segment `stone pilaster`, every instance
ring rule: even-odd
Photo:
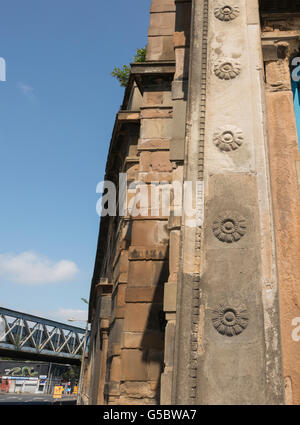
[[[271,197],[269,183],[268,154],[266,143],[266,126],[264,119],[263,64],[261,54],[260,28],[258,0],[230,1],[227,6],[220,2],[195,1],[193,12],[192,52],[189,99],[190,118],[185,167],[190,178],[204,181],[205,207],[203,226],[195,229],[183,229],[183,257],[181,281],[177,309],[177,374],[174,390],[174,401],[178,403],[217,404],[279,404],[284,402],[279,324],[279,312]]]
[[[299,50],[300,44],[300,24],[297,36],[284,31],[268,32],[263,32],[263,45],[265,54],[266,76],[266,87],[267,109],[271,177],[276,244],[276,253],[279,285],[283,359],[283,364],[286,392],[286,404],[300,404],[300,359],[299,342],[293,338],[293,333],[296,323],[293,325],[295,318],[300,317],[300,290],[299,286],[300,276],[300,207],[298,186],[297,163],[299,159],[299,151],[293,101],[293,94],[291,89],[290,60]],[[272,47],[273,55],[268,54]]]
[[[174,44],[173,40],[175,20],[175,0],[152,0],[152,3],[150,13],[150,25],[148,33],[147,61],[157,61],[174,60]]]

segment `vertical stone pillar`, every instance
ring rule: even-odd
[[[147,61],[157,61],[174,60],[174,47],[173,40],[175,20],[175,5],[174,0],[152,0],[152,3],[150,13],[150,25],[148,35],[147,57]]]
[[[259,10],[257,0],[234,0],[225,5],[218,1],[195,0],[193,12],[192,47],[189,89],[188,140],[185,165],[187,176],[204,182],[204,219],[202,224],[193,229],[183,228],[183,256],[182,271],[177,308],[177,375],[174,382],[174,401],[178,403],[215,404],[280,404],[284,402],[279,325],[279,309],[271,199],[269,183],[268,154],[266,143],[266,126],[264,120],[263,64],[261,54]]]
[[[189,225],[189,219],[183,210],[181,237],[180,258],[177,292],[176,330],[174,360],[172,394],[172,404],[196,404],[197,376],[198,342],[199,302],[200,260],[200,228]],[[193,182],[194,186],[197,180],[203,181],[203,155],[205,110],[207,51],[207,36],[208,24],[207,20],[208,8],[208,1],[193,0],[192,4],[191,21],[190,56],[186,127],[185,149],[184,158],[185,159],[183,180]]]
[[[266,61],[266,86],[267,108],[271,176],[276,243],[276,253],[279,284],[283,357],[284,374],[286,386],[286,404],[300,404],[300,344],[292,335],[297,323],[294,318],[300,317],[300,239],[299,235],[300,227],[300,209],[298,180],[296,163],[299,159],[299,151],[291,85],[290,70],[289,66],[290,56],[299,49],[299,40],[290,39],[288,44],[284,36],[281,41],[280,37],[270,42],[278,58]],[[265,39],[272,34],[265,33]]]
[[[172,402],[172,381],[174,369],[175,332],[176,326],[176,310],[177,288],[177,283],[179,268],[180,244],[180,227],[175,227],[175,223],[170,220],[173,225],[173,227],[170,226],[169,272],[169,279],[164,288],[164,309],[166,322],[165,333],[164,365],[164,371],[161,378],[161,405],[170,405]]]
[[[91,365],[90,367],[93,372],[90,378],[90,391],[89,404],[95,405],[98,404],[104,404],[104,390],[106,382],[106,373],[107,361],[109,325],[109,319],[111,312],[111,295],[112,285],[108,283],[108,279],[102,278],[96,286],[97,306],[95,312],[95,316],[93,319],[93,325],[90,337],[90,361]]]
[[[84,374],[82,388],[78,404],[87,405],[89,404],[90,390],[90,383],[91,379],[92,367],[90,356],[85,356],[85,361]]]
[[[176,10],[176,14],[174,40],[175,58],[176,69],[172,86],[173,112],[173,119],[172,140],[170,148],[170,159],[178,162],[184,160],[184,148],[186,124],[186,109],[188,84],[189,62],[190,40],[191,14],[191,0],[175,0]]]
[[[108,347],[109,324],[109,320],[105,319],[102,319],[100,325],[101,350],[101,359],[99,367],[100,372],[98,382],[97,401],[97,405],[103,405],[104,403],[104,390],[106,378],[107,361]]]

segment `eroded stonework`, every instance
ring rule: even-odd
[[[217,18],[222,21],[230,21],[234,20],[238,16],[240,12],[239,7],[235,6],[234,6],[225,5],[220,7],[215,8],[214,12],[216,17]]]
[[[228,80],[236,78],[240,73],[241,71],[241,65],[239,61],[231,58],[221,58],[216,61],[214,68],[214,72],[215,74],[218,78]]]
[[[218,332],[222,335],[230,337],[239,335],[247,328],[249,320],[247,309],[245,305],[241,303],[236,302],[222,303],[217,306],[217,307],[212,313],[212,321],[213,325]]]
[[[239,148],[243,144],[244,140],[243,132],[237,127],[232,125],[228,125],[223,127],[217,129],[217,130],[214,134],[213,139],[216,146],[222,151],[233,151]]]
[[[298,189],[294,165],[299,155],[293,112],[293,94],[291,90],[288,54],[300,36],[300,19],[286,14],[287,9],[277,0],[274,10],[284,11],[285,16],[269,16],[267,5],[260,14],[259,6],[271,1],[207,0],[152,0],[146,62],[132,64],[121,110],[117,114],[107,162],[105,179],[113,182],[118,187],[120,173],[127,173],[128,181],[137,189],[123,188],[129,203],[136,202],[138,185],[150,185],[154,182],[198,182],[195,203],[197,227],[190,227],[188,217],[174,215],[178,207],[176,197],[171,196],[170,217],[153,215],[152,199],[145,216],[102,217],[90,298],[89,319],[91,326],[89,357],[84,363],[85,375],[81,396],[85,403],[110,405],[125,404],[201,405],[284,404],[285,400],[300,404],[300,357],[290,336],[291,319],[300,315],[294,301],[298,272],[295,266],[299,243],[298,233],[299,215]],[[290,377],[288,398],[284,396],[284,382],[281,366],[280,316],[278,302],[277,265],[280,279],[285,355],[285,377]],[[265,106],[264,86],[267,91],[267,110]],[[270,123],[267,127],[265,116],[267,111]],[[265,66],[262,61],[262,35]],[[273,215],[278,229],[273,230]]]
[[[239,241],[246,233],[247,229],[247,222],[244,217],[239,214],[235,212],[230,211],[226,211],[217,217],[213,224],[213,232],[216,237],[222,242],[231,243]]]

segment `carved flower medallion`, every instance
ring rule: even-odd
[[[222,242],[231,243],[239,241],[246,233],[247,229],[247,223],[245,219],[240,215],[236,213],[230,211],[226,211],[218,216],[213,223],[213,232],[216,237]]]
[[[217,307],[212,313],[212,321],[213,325],[218,332],[222,335],[232,337],[240,334],[246,329],[248,325],[249,319],[248,313],[245,305],[242,304],[222,303],[217,306]]]
[[[241,69],[241,66],[239,61],[233,59],[229,59],[223,58],[218,60],[215,64],[214,69],[215,74],[218,78],[228,80],[236,78],[240,73]]]
[[[214,12],[216,17],[217,18],[222,21],[231,21],[235,19],[239,14],[240,12],[239,7],[235,6],[232,7],[228,5],[226,5],[224,6],[215,8]]]
[[[243,143],[244,139],[243,134],[241,130],[235,126],[229,125],[228,125],[217,129],[217,130],[214,134],[213,139],[215,144],[220,150],[225,151],[229,151],[238,149]]]

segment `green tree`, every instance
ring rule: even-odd
[[[79,381],[80,369],[80,367],[75,365],[73,365],[63,372],[61,376],[64,381],[70,381],[72,385]]]
[[[134,57],[134,61],[135,63],[144,62],[146,61],[147,46],[143,47],[145,48],[137,49],[136,51],[136,55]]]
[[[126,87],[129,79],[130,73],[130,66],[128,65],[123,65],[122,68],[118,67],[114,68],[111,74],[113,77],[117,78],[121,86],[122,87]],[[136,63],[143,62],[146,60],[146,56],[147,46],[143,47],[145,48],[137,49],[134,58],[134,62]]]

